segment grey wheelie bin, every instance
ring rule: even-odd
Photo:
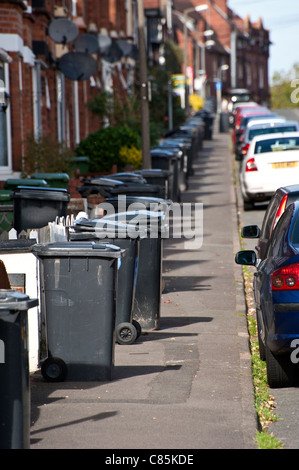
[[[177,149],[168,149],[160,147],[156,147],[150,151],[151,159],[151,164],[152,168],[165,170],[170,171],[170,177],[169,182],[168,193],[167,197],[173,201],[177,203],[180,199],[179,179],[180,163],[180,155]]]
[[[96,381],[111,380],[114,364],[115,329],[116,293],[116,284],[118,266],[125,253],[122,249],[114,245],[89,242],[74,242],[68,241],[43,244],[37,244],[32,247],[32,252],[40,259],[41,283],[41,308],[45,311],[48,358],[42,363],[41,371],[44,378],[48,381],[76,380],[83,381]]]
[[[133,311],[135,295],[135,288],[137,277],[138,267],[140,238],[146,237],[146,231],[141,228],[138,233],[133,226],[129,231],[129,225],[101,219],[87,219],[81,218],[75,222],[74,226],[69,230],[69,241],[94,241],[100,243],[110,243],[120,247],[126,251],[126,255],[122,260],[118,271],[117,282],[116,311],[116,343],[125,345],[134,343],[141,333],[141,327],[139,323],[133,319]]]
[[[178,182],[180,191],[185,191],[188,187],[188,159],[187,146],[185,142],[181,142],[175,139],[167,138],[159,142],[159,148],[167,149],[172,150],[177,152],[180,157],[178,164]]]
[[[27,294],[22,294],[11,289],[7,290],[0,290],[0,401],[0,449],[28,449],[30,446],[30,396],[29,373],[28,344],[28,326],[27,311],[38,304],[38,299],[30,299]]]
[[[162,269],[163,247],[163,239],[167,236],[168,230],[168,226],[166,222],[165,213],[158,211],[139,210],[118,213],[113,216],[105,216],[102,220],[106,219],[110,220],[113,219],[137,226],[147,227],[147,237],[140,240],[138,271],[135,293],[135,297],[133,313],[133,317],[141,326],[142,330],[148,330],[159,329],[160,323],[160,306],[162,287]]]
[[[168,137],[163,140],[160,145],[166,146],[168,141],[171,141],[177,144],[182,151],[187,155],[187,177],[192,176],[194,171],[193,168],[193,162],[196,156],[195,151],[195,147],[192,143],[192,137],[186,132],[180,130]]]

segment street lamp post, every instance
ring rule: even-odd
[[[140,68],[140,78],[141,86],[140,84],[141,106],[141,123],[142,145],[142,165],[143,169],[150,169],[151,167],[150,147],[149,116],[148,89],[147,66],[146,48],[145,39],[144,28],[145,24],[143,0],[137,0],[138,29],[139,54]]]
[[[189,110],[188,95],[188,86],[187,77],[188,55],[188,41],[187,28],[188,14],[195,11],[196,12],[200,12],[204,11],[208,9],[208,5],[206,4],[202,4],[204,5],[199,5],[194,7],[188,8],[183,11],[184,21],[184,26],[183,30],[184,36],[184,66],[185,88],[185,111],[187,115]]]
[[[199,78],[200,73],[205,75],[206,77],[206,61],[205,56],[207,47],[211,47],[215,45],[215,41],[211,39],[207,39],[209,40],[203,42],[199,41],[197,41],[197,54],[199,54],[199,49],[200,51],[200,70],[199,67],[199,61],[197,58],[197,63],[198,67],[196,71],[196,77]],[[205,32],[199,34],[199,37],[209,38],[213,36],[215,32],[211,29],[207,30],[203,31]],[[201,96],[204,103],[206,96],[205,88],[205,84],[204,81],[201,85]]]
[[[226,70],[228,70],[229,66],[230,65],[224,64],[218,68],[218,72],[216,85],[217,103],[217,113],[220,114],[221,110],[222,91],[222,72]]]

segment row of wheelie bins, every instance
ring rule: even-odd
[[[48,357],[43,361],[41,369],[43,377],[49,381],[72,380],[111,380],[113,376],[115,343],[127,345],[136,341],[143,330],[158,329],[160,324],[160,304],[162,288],[163,239],[168,233],[167,213],[172,204],[180,200],[180,192],[186,188],[195,154],[200,147],[201,131],[200,126],[196,120],[196,125],[187,125],[170,138],[166,138],[157,146],[151,150],[151,169],[113,174],[97,178],[86,178],[82,185],[77,188],[83,198],[99,193],[106,200],[98,206],[102,209],[102,218],[89,218],[87,214],[79,218],[68,231],[68,239],[63,243],[41,244],[33,246],[32,251],[41,260],[42,306],[47,316],[47,343]],[[70,324],[77,327],[70,340],[69,330]],[[110,275],[103,274],[108,268]]]
[[[0,422],[0,448],[29,448],[30,389],[29,380],[27,322],[27,311],[39,302],[46,323],[46,357],[41,364],[41,372],[44,379],[49,382],[70,381],[105,381],[113,379],[115,344],[128,345],[136,341],[143,330],[158,329],[160,324],[160,303],[162,287],[163,238],[168,235],[167,212],[172,203],[180,201],[180,193],[186,189],[196,153],[202,144],[202,122],[188,123],[164,138],[151,152],[152,169],[129,173],[119,173],[103,178],[87,179],[80,189],[83,198],[99,192],[106,198],[102,206],[105,215],[100,218],[89,218],[88,214],[78,218],[68,230],[64,241],[45,243],[33,243],[30,249],[39,261],[40,299],[33,299],[9,289],[0,291],[0,364],[5,366],[0,369],[0,393],[1,399]],[[36,179],[35,184],[23,186],[18,185],[12,190],[15,207],[15,223],[17,231],[43,226],[56,217],[65,215],[69,196],[67,189],[43,187],[42,180]],[[37,221],[46,212],[46,220]]]

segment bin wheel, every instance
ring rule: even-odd
[[[135,326],[131,323],[124,322],[117,325],[116,330],[116,340],[118,344],[130,344],[134,343],[137,338],[137,330]]]
[[[66,376],[67,371],[67,367],[65,363],[62,359],[54,357],[49,357],[42,363],[41,370],[42,375],[46,381],[51,382],[59,382],[64,380]]]
[[[132,325],[136,328],[137,334],[137,338],[141,335],[142,331],[141,324],[140,326],[139,322],[133,319],[132,321]]]

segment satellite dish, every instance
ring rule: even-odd
[[[139,52],[138,47],[134,44],[132,44],[132,46],[131,50],[129,54],[129,57],[135,60],[137,60],[139,56]]]
[[[75,47],[76,51],[81,52],[83,52],[91,54],[98,52],[99,48],[98,40],[97,39],[94,35],[88,34],[83,34],[79,36],[78,36],[75,42]]]
[[[122,39],[118,39],[117,41],[116,39],[116,43],[122,52],[123,56],[125,57],[129,56],[130,53],[132,49],[132,43],[129,43],[129,42]]]
[[[52,21],[49,26],[49,35],[55,42],[65,44],[72,41],[77,37],[78,33],[78,29],[75,23],[70,20],[66,18],[59,18]]]
[[[79,81],[85,80],[95,73],[97,69],[97,62],[91,55],[81,52],[70,52],[62,56],[59,63],[59,67],[63,74],[68,78],[72,80]]]
[[[112,41],[110,37],[106,35],[100,34],[98,34],[98,42],[100,53],[104,52],[109,48],[112,43]]]
[[[109,48],[102,52],[101,53],[101,57],[108,62],[113,63],[119,61],[123,55],[122,51],[116,42],[112,42],[112,43]]]

